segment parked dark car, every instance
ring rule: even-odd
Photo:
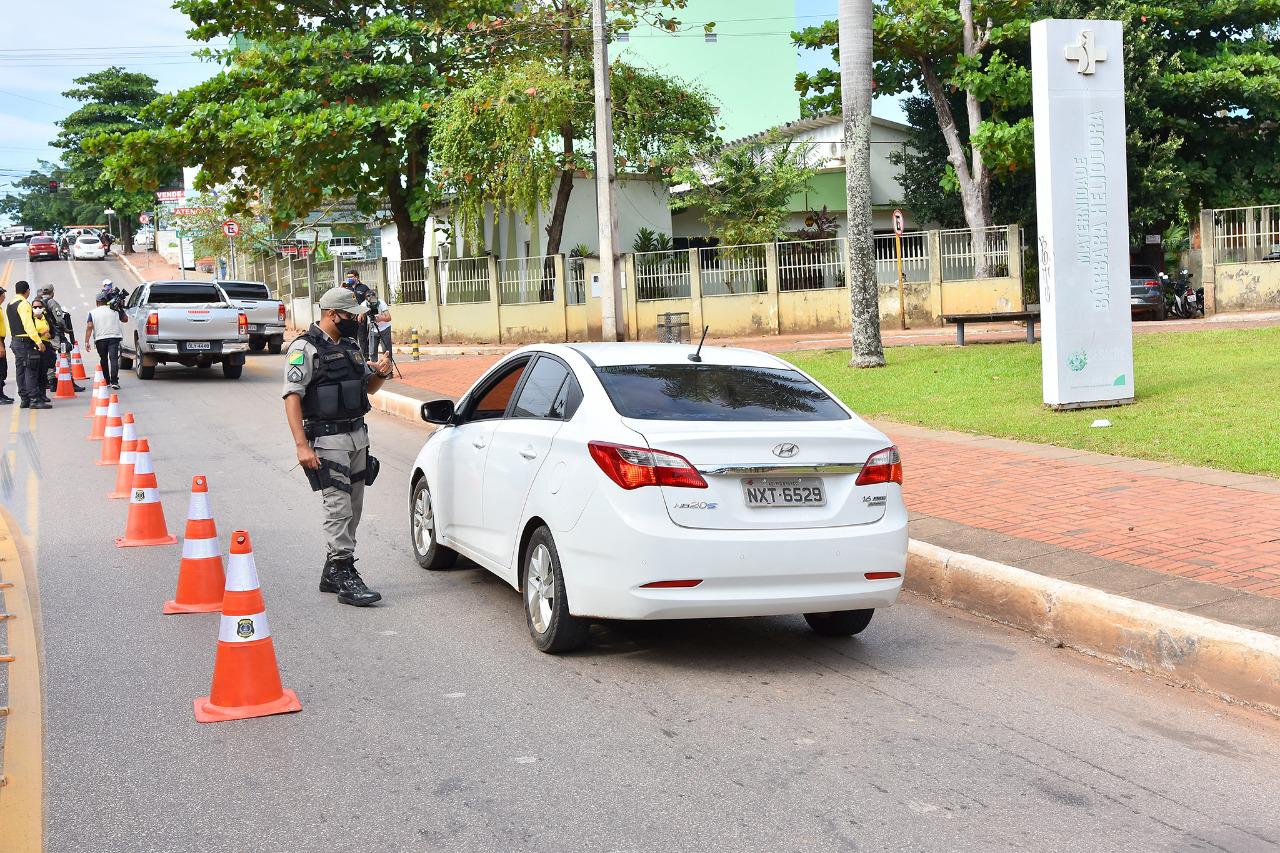
[[[1131,310],[1133,316],[1145,315],[1161,321],[1166,318],[1166,299],[1159,275],[1153,267],[1141,265],[1131,265],[1130,270]]]
[[[45,259],[59,260],[59,249],[53,238],[46,236],[31,237],[27,245],[29,262]]]

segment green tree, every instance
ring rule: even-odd
[[[559,253],[576,171],[593,169],[593,153],[585,147],[594,135],[591,23],[591,3],[586,0],[552,0],[528,5],[500,28],[506,37],[489,45],[490,68],[447,99],[440,110],[434,159],[440,188],[453,202],[454,217],[468,239],[480,239],[486,208],[516,210],[532,221],[550,197],[546,254]],[[670,168],[688,147],[714,139],[714,108],[705,94],[685,82],[614,61],[611,70],[616,155],[621,169],[640,172]],[[623,0],[610,5],[618,16],[611,20],[612,31],[627,30],[642,21],[672,31],[679,23],[664,13],[684,6],[684,0]]]
[[[104,159],[124,137],[145,128],[148,124],[142,115],[146,107],[157,97],[156,80],[147,75],[114,66],[75,79],[76,88],[63,92],[63,96],[84,104],[58,123],[61,130],[53,145],[64,150],[68,190],[79,201],[96,208],[92,220],[103,220],[102,211],[110,206],[120,215],[122,246],[131,248],[133,217],[154,205],[153,189],[176,178],[178,172],[172,163],[157,163],[153,173],[153,181],[146,185],[127,188],[105,167]]]
[[[700,206],[711,233],[728,245],[774,242],[784,235],[790,212],[789,199],[807,188],[816,170],[807,164],[809,146],[790,145],[782,140],[766,139],[732,146],[704,156],[698,165],[683,167],[676,172],[676,178],[691,188],[672,203],[676,210]]]
[[[438,185],[428,180],[434,129],[434,110],[451,89],[475,72],[491,47],[496,15],[514,4],[509,0],[389,0],[355,3],[344,0],[280,3],[273,0],[177,0],[176,7],[192,19],[192,39],[233,38],[230,49],[209,54],[225,68],[212,78],[192,88],[158,99],[148,112],[159,128],[128,135],[110,165],[133,186],[154,183],[158,162],[201,165],[200,189],[224,188],[236,213],[261,200],[277,223],[302,218],[328,198],[349,199],[365,215],[386,208],[397,227],[401,258],[421,258],[427,218],[438,195]]]
[[[63,185],[67,180],[67,168],[42,161],[37,168],[15,182],[15,191],[6,194],[0,201],[0,213],[8,216],[12,222],[19,223],[41,230],[49,230],[59,226],[96,223],[102,213],[102,207],[92,202],[79,201]],[[56,191],[50,189],[50,182],[58,182],[60,186]]]
[[[1030,102],[1030,71],[1009,52],[1024,52],[1029,26],[1029,0],[874,0],[875,83],[879,94],[925,93],[934,108],[945,147],[947,166],[944,181],[958,191],[967,226],[976,229],[992,226],[991,189],[995,173],[1029,161],[1033,153],[1030,117],[1010,118]],[[831,111],[840,103],[839,78],[833,70],[825,69],[815,74],[799,73],[795,87],[805,96],[801,108],[808,114]],[[837,48],[837,22],[831,21],[792,34],[797,46],[813,49]],[[963,101],[963,125],[957,120],[951,94],[958,93]]]

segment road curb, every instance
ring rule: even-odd
[[[412,421],[420,421],[420,414],[422,402],[412,397],[385,390],[380,390],[369,397],[374,410],[376,410]]]
[[[115,256],[128,270],[134,277],[138,284],[142,284],[146,281],[134,264],[122,253]]]
[[[1198,616],[1142,602],[917,541],[911,539],[904,588],[946,604],[1015,627],[1064,646],[1236,702],[1255,706],[1280,716],[1280,638]]]

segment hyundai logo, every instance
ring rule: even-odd
[[[798,445],[791,443],[781,443],[774,447],[772,452],[777,457],[786,459],[794,457],[798,454],[799,450]]]

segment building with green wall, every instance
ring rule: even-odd
[[[799,27],[794,0],[688,0],[687,6],[675,14],[682,24],[675,34],[642,24],[629,33],[615,32],[610,56],[684,80],[707,91],[720,110],[721,137],[729,141],[798,119],[800,115],[799,96],[793,87],[799,64],[797,49],[791,43],[790,33]],[[711,33],[704,32],[704,24],[714,22]]]

